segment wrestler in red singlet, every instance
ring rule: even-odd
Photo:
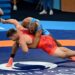
[[[53,38],[49,35],[41,35],[40,40],[37,47],[38,48],[44,49],[42,50],[48,53],[48,54],[53,55],[57,47],[57,46]],[[32,35],[27,31],[29,30],[23,30],[21,31],[25,34],[27,34],[33,39],[34,39],[34,35]]]

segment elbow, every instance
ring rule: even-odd
[[[36,48],[38,46],[34,45],[33,44],[32,48]]]
[[[25,50],[25,53],[28,53],[28,50]]]
[[[35,48],[37,47],[33,45],[29,45],[29,48]]]
[[[24,53],[28,53],[28,48],[27,50],[23,50]]]
[[[36,46],[33,46],[33,48],[36,48]]]

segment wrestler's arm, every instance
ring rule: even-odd
[[[23,51],[23,52],[27,53],[28,52],[28,48],[27,43],[25,37],[21,35],[19,41],[19,43]]]
[[[1,22],[4,23],[8,23],[12,24],[18,29],[24,29],[24,27],[20,25],[20,23],[15,19],[6,19],[8,20],[1,19]]]
[[[42,30],[38,30],[36,33],[32,44],[29,45],[30,48],[36,48],[40,40],[40,37],[42,33]]]
[[[35,37],[32,44],[28,45],[29,48],[36,48],[38,44],[40,39],[40,34],[41,36],[42,32],[41,30],[38,30],[35,35]],[[28,17],[24,19],[22,23],[23,28],[24,27],[27,27],[28,24],[32,18],[33,17]],[[38,25],[38,22],[36,21],[33,23],[31,24],[35,24],[37,28]]]
[[[10,58],[11,56],[13,59],[19,47],[19,43],[15,42],[13,46],[12,45],[12,50]]]
[[[42,29],[41,28],[36,31],[34,39],[32,44],[28,46],[31,48],[36,48],[40,40],[40,37],[42,33]],[[37,28],[38,24],[38,22],[35,22],[31,24],[35,24]]]
[[[22,32],[19,30],[24,29],[19,23],[17,20],[13,19],[7,19],[9,20],[5,20],[4,23],[10,23],[15,25],[20,38],[19,43],[21,46],[23,50],[24,51],[28,50],[27,45],[26,45],[24,40],[26,39],[22,36]]]
[[[14,57],[17,50],[19,46],[19,45],[16,41],[12,48],[11,56],[10,57],[7,65],[5,66],[10,67],[11,67],[13,63],[13,57]],[[20,31],[17,33],[21,33],[20,32],[21,27],[18,21],[14,19],[9,19],[7,20],[2,20],[3,23],[10,23],[16,26],[17,31]]]
[[[17,51],[19,47],[19,44],[16,42],[14,42],[14,45],[13,45],[11,54],[7,64],[6,67],[11,67],[13,63],[13,60]]]

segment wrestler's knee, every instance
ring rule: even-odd
[[[63,54],[59,56],[59,57],[64,59],[68,57],[66,53]]]

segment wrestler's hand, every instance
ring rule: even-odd
[[[13,62],[13,58],[11,57],[10,56],[8,63],[7,62],[6,67],[12,67]]]
[[[0,19],[0,22],[5,23],[15,24],[19,24],[19,22],[15,19],[10,19],[4,20],[6,19]]]

